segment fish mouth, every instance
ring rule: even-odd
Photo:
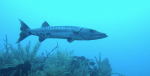
[[[102,34],[98,35],[104,38],[108,37],[108,35],[104,34]]]
[[[108,37],[109,36],[103,33],[95,35],[91,36],[98,39],[99,39]]]
[[[108,37],[108,35],[106,34],[104,34],[104,37]]]

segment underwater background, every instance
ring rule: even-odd
[[[66,39],[47,39],[41,43],[40,49],[44,50],[48,49],[52,49],[56,46],[57,42],[62,49],[73,50],[76,55],[80,56],[84,56],[90,59],[94,59],[94,55],[98,57],[100,51],[101,53],[101,59],[108,58],[112,68],[112,72],[122,74],[126,76],[150,76],[150,0],[0,0],[0,49],[4,48],[4,43],[3,39],[5,39],[5,35],[7,35],[9,43],[13,44],[13,46],[17,46],[16,42],[19,38],[20,28],[21,25],[18,19],[22,20],[32,29],[36,28],[40,28],[43,22],[46,21],[52,26],[66,26],[64,25],[84,27],[94,29],[98,31],[106,33],[108,37],[103,39],[87,41],[73,41],[72,43],[68,43]],[[31,35],[19,43],[25,46],[30,39],[32,45],[37,42],[39,37]],[[114,76],[119,76],[117,75],[111,75]],[[41,53],[42,51],[38,52]]]

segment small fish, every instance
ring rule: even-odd
[[[39,42],[41,42],[45,40],[47,38],[55,38],[64,39],[68,39],[66,40],[70,43],[74,41],[75,40],[93,40],[100,39],[108,37],[105,33],[102,33],[95,30],[81,27],[71,26],[50,26],[46,21],[42,24],[41,28],[34,29],[30,29],[23,21],[19,19],[19,20],[21,24],[20,31],[21,29],[20,37],[16,43],[18,43],[30,35],[34,35],[39,36]]]

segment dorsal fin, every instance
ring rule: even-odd
[[[50,26],[46,21],[44,22],[43,23],[41,27],[46,27]]]

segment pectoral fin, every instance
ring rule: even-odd
[[[39,42],[41,42],[45,40],[47,38],[41,37],[39,37]]]
[[[66,40],[70,43],[74,41],[74,39],[73,38],[69,38]]]

